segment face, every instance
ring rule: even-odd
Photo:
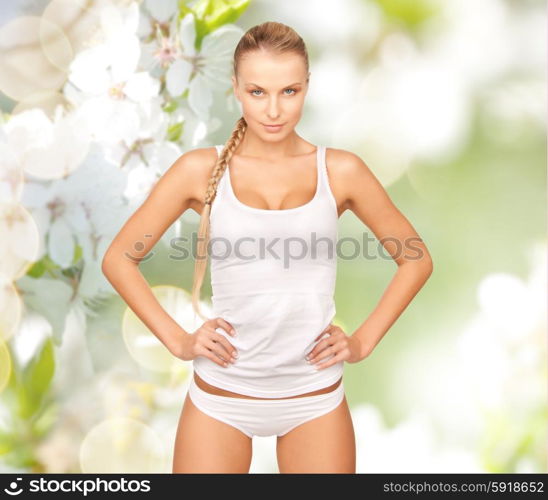
[[[305,98],[308,88],[307,80],[310,74],[306,72],[305,60],[301,56],[293,52],[279,54],[263,51],[248,52],[240,61],[238,67],[238,79],[232,78],[235,95],[242,105],[243,116],[248,124],[248,130],[268,141],[278,141],[292,132],[301,117]],[[281,127],[267,127],[267,125],[281,125]]]

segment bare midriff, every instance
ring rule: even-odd
[[[211,394],[222,396],[251,399],[289,399],[324,394],[332,391],[342,382],[342,376],[338,381],[331,385],[314,391],[294,396],[291,396],[283,398],[263,398],[244,395],[234,392],[225,390],[212,385],[206,382],[194,371],[194,379],[198,387]]]

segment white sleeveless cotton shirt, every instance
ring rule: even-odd
[[[212,303],[212,314],[228,321],[236,330],[235,338],[221,328],[215,329],[237,349],[239,356],[234,363],[224,367],[203,356],[196,357],[193,362],[194,371],[207,382],[220,388],[245,395],[264,398],[281,398],[298,395],[326,387],[336,382],[343,374],[343,360],[319,371],[305,360],[305,355],[322,339],[314,340],[333,319],[336,312],[334,297],[337,263],[338,215],[336,201],[329,185],[325,159],[326,146],[316,146],[317,183],[314,198],[305,204],[294,208],[275,210],[255,208],[242,203],[235,195],[230,179],[230,171],[227,167],[219,182],[210,215],[210,248]],[[221,153],[223,145],[216,145],[217,153]]]

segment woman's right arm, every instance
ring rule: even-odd
[[[139,269],[139,263],[150,251],[168,228],[191,206],[195,208],[203,204],[198,201],[203,198],[212,167],[216,158],[216,152],[211,148],[199,148],[181,155],[168,169],[156,183],[147,198],[125,223],[106,251],[102,261],[102,272],[122,298],[141,320],[172,354],[183,359],[192,359],[195,355],[194,337],[183,329],[164,309],[158,301]],[[231,333],[232,326],[221,318],[208,321],[201,327],[209,338],[204,339],[219,352],[219,347],[224,347],[230,354],[234,349],[224,337],[215,331],[215,327],[220,327]],[[200,353],[222,365],[222,361],[202,347]]]

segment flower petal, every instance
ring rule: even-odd
[[[172,17],[177,11],[177,0],[145,0],[145,5],[147,9],[155,20],[159,21],[160,23],[164,23]]]
[[[196,54],[195,45],[196,34],[195,29],[195,22],[194,17],[191,13],[187,13],[183,19],[180,24],[179,30],[179,34],[180,40],[184,53],[191,56]]]
[[[199,74],[191,80],[188,99],[189,105],[199,118],[208,120],[209,116],[209,110],[212,104],[213,100],[211,91],[203,77]]]
[[[192,70],[192,66],[189,62],[182,60],[178,60],[171,64],[166,73],[166,88],[170,95],[174,97],[178,96],[184,92],[189,85],[189,80]]]
[[[124,87],[124,93],[131,99],[136,102],[148,100],[158,94],[160,86],[158,80],[152,78],[148,72],[140,72],[134,74],[129,78]]]
[[[48,244],[48,248],[49,254],[52,260],[63,268],[70,267],[74,255],[75,243],[73,236],[69,227],[62,218],[59,218],[54,220],[49,231]]]

